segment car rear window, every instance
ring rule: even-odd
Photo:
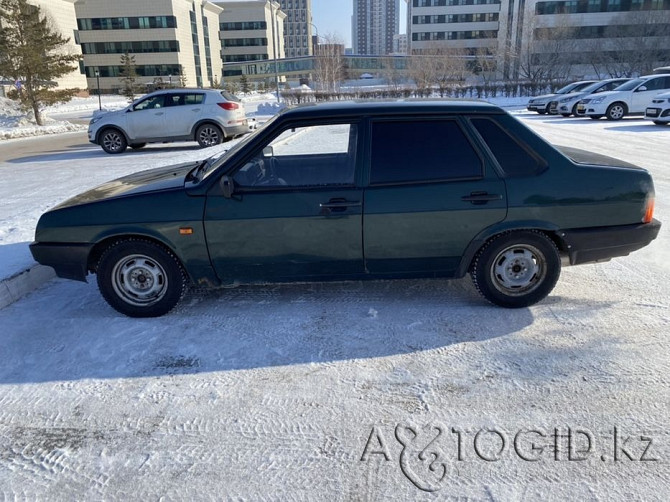
[[[221,91],[221,95],[228,101],[236,102],[240,102],[241,100],[236,96],[224,90],[225,91]]]
[[[487,118],[472,118],[471,122],[475,127],[497,161],[499,165],[507,176],[524,176],[533,175],[545,168],[545,163],[539,158],[532,154],[504,129],[498,124],[492,120]]]
[[[409,120],[407,121],[381,121],[373,123],[372,134],[371,184],[413,183],[482,177],[483,167],[481,159],[459,125],[455,120]]]

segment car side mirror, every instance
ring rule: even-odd
[[[269,157],[273,157],[274,155],[273,147],[272,146],[268,146],[263,149],[263,157],[267,158]]]
[[[646,86],[643,85],[638,88],[637,88],[636,92],[648,91],[646,90],[648,90]]]
[[[230,176],[224,175],[221,179],[220,184],[223,194],[224,198],[231,199],[233,195],[235,187],[234,180]]]

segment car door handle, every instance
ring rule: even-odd
[[[326,203],[320,203],[320,207],[322,210],[322,214],[329,214],[332,212],[344,212],[347,208],[352,207],[358,207],[362,206],[361,201],[349,201],[345,199],[332,199]]]
[[[199,108],[195,108],[197,109],[191,109],[192,112],[198,112],[202,110]]]
[[[156,112],[155,115],[160,116],[164,114],[164,112]]]
[[[487,192],[471,192],[470,195],[464,196],[461,198],[463,201],[470,202],[473,204],[484,204],[490,201],[502,200],[502,195],[498,194],[490,194]]]

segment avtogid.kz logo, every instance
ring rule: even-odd
[[[429,492],[439,491],[448,481],[450,472],[458,462],[497,462],[503,460],[518,460],[526,462],[559,461],[582,462],[586,461],[603,462],[632,462],[659,461],[654,455],[652,438],[645,435],[624,435],[617,426],[600,437],[585,428],[564,426],[551,429],[525,428],[510,432],[496,428],[462,429],[436,424],[428,424],[422,427],[408,424],[398,424],[392,433],[380,426],[373,426],[364,447],[360,461],[367,462],[376,457],[388,462],[395,460],[392,454],[399,444],[401,448],[397,461],[404,476],[421,490]]]

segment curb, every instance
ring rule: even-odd
[[[0,281],[0,309],[5,308],[41,286],[57,276],[52,268],[43,265],[35,264],[29,268]]]

